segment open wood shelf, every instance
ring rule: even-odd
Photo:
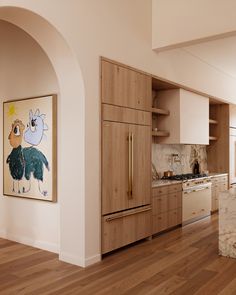
[[[151,109],[152,113],[157,114],[164,115],[168,115],[171,113],[167,110],[157,108],[153,108]]]
[[[218,138],[214,136],[209,136],[209,140],[214,141],[216,141]]]
[[[209,119],[209,124],[218,124],[218,121],[213,119]]]
[[[169,136],[169,132],[167,131],[161,130],[163,131],[159,130],[161,131],[152,131],[152,136],[161,137],[168,137]]]

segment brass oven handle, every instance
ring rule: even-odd
[[[134,135],[135,134],[131,133],[131,183],[130,187],[131,187],[130,196],[131,200],[133,197],[133,189],[134,173]]]

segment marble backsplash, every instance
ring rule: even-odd
[[[179,145],[161,144],[157,144],[153,141],[152,148],[152,162],[154,166],[152,171],[157,171],[159,178],[163,176],[164,171],[172,170],[175,174],[192,173],[195,160],[198,160],[200,167],[200,173],[207,171],[207,157],[206,146],[202,145]]]

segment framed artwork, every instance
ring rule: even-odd
[[[3,102],[3,195],[10,196],[42,200],[56,202],[57,196],[57,104],[57,95],[46,96],[31,98]]]

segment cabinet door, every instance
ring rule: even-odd
[[[151,159],[150,155],[151,133],[150,126],[143,126],[112,122],[103,121],[102,149],[102,214],[106,214],[115,212],[148,204],[150,204],[151,186]],[[132,133],[132,142],[131,144],[130,137]],[[132,187],[132,194],[131,191],[131,185]]]
[[[150,204],[151,202],[151,128],[148,126],[133,125],[129,125],[130,134],[134,135],[133,136],[132,152],[133,158],[133,166],[132,168],[133,172],[132,191],[132,195],[129,199],[129,208],[131,208],[143,205]]]
[[[153,223],[152,228],[153,234],[155,234],[165,230],[168,228],[168,212],[163,212],[165,213],[162,213],[158,215],[153,216],[153,220],[152,218]]]
[[[180,208],[177,209],[168,211],[168,226],[169,228],[173,227],[182,223],[182,209]]]
[[[235,183],[236,183],[236,134],[234,134],[236,130],[230,128],[230,177],[230,184]]]
[[[181,208],[182,206],[182,192],[175,192],[177,193],[172,193],[168,195],[168,209],[170,210],[174,210],[178,208]]]
[[[137,109],[150,111],[151,107],[151,88],[152,90],[151,81],[151,77],[147,75],[135,71],[106,61],[102,61],[102,102],[104,103],[127,107]]]
[[[103,122],[102,147],[102,213],[106,214],[123,210],[129,208],[128,191],[128,160],[129,154],[128,143],[129,125],[127,124],[111,122]]]
[[[152,212],[153,216],[158,215],[161,213],[167,212],[168,210],[168,195],[161,195],[157,197],[153,197],[152,202]]]

